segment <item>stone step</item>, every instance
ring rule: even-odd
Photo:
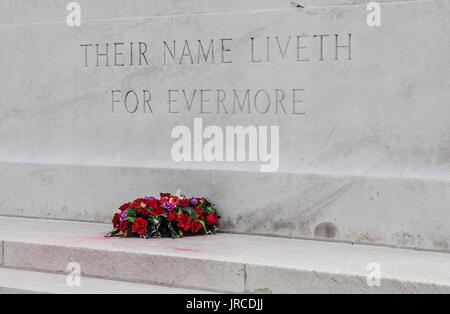
[[[80,285],[67,285],[67,275],[63,274],[49,273],[34,271],[4,268],[0,268],[0,294],[19,293],[72,294],[166,294],[199,294],[212,293],[206,291],[176,288],[167,286],[110,280],[85,277],[81,278]]]
[[[65,272],[69,263],[75,262],[80,265],[82,275],[104,279],[133,281],[152,284],[161,284],[176,287],[222,292],[313,293],[450,293],[450,253],[418,251],[377,246],[354,245],[341,243],[220,233],[215,236],[200,236],[175,239],[104,238],[103,236],[111,227],[105,224],[6,217],[0,217],[0,239],[2,243],[1,266],[6,267],[60,273]],[[380,285],[369,286],[367,279],[368,268],[373,270],[373,274],[380,274]]]

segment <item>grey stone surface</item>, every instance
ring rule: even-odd
[[[372,177],[311,175],[288,173],[274,173],[268,174],[233,171],[181,169],[158,169],[134,167],[103,167],[72,165],[52,165],[13,163],[0,163],[0,173],[9,179],[0,191],[0,198],[7,201],[0,203],[0,213],[11,215],[110,222],[115,209],[125,201],[146,195],[153,195],[163,191],[174,191],[179,187],[188,195],[203,195],[216,203],[222,218],[221,230],[246,233],[273,234],[311,238],[318,237],[364,243],[378,243],[403,247],[448,251],[450,235],[450,212],[447,205],[450,201],[450,187],[446,180],[428,180]],[[30,199],[23,195],[34,195]],[[331,228],[324,230],[324,226]]]
[[[408,282],[407,284],[403,281],[398,279],[382,278],[379,286],[369,286],[367,283],[367,278],[361,275],[342,273],[338,272],[334,273],[320,272],[307,270],[301,271],[297,269],[289,269],[259,265],[247,265],[247,281],[246,290],[252,293],[322,293],[343,294],[354,293],[358,294],[362,293],[375,294],[398,294],[402,293],[413,294],[417,293],[448,294],[450,288],[446,285],[441,285],[430,282]]]
[[[97,247],[96,249],[58,245],[46,245],[7,241],[4,246],[7,253],[5,260],[5,266],[52,271],[63,271],[73,260],[82,266],[82,273],[88,276],[98,276],[102,278],[147,282],[156,284],[173,285],[180,287],[190,287],[202,289],[210,289],[218,291],[239,292],[244,292],[244,268],[243,264],[182,257],[171,255],[159,255],[148,251],[144,253],[136,253],[132,251],[104,250]]]
[[[0,217],[0,239],[5,241],[5,266],[57,272],[64,272],[69,262],[80,263],[82,273],[88,276],[99,276],[103,278],[135,280],[201,289],[237,292],[277,292],[288,293],[317,292],[321,293],[356,292],[368,293],[387,292],[395,293],[418,292],[448,293],[450,289],[450,257],[448,253],[418,251],[381,247],[243,235],[219,234],[215,236],[188,237],[181,239],[137,239],[103,238],[102,235],[110,226],[103,224]],[[366,284],[367,264],[375,261],[380,266],[381,286],[372,288]]]
[[[14,269],[0,268],[0,294],[5,293],[31,293],[84,294],[176,294],[209,294],[212,292],[198,290],[174,288],[167,286],[162,286],[137,283],[116,281],[85,277],[81,277],[80,286],[69,286],[67,283],[67,275],[61,274],[47,273]]]
[[[293,10],[294,7],[289,0],[248,0],[244,1],[238,0],[191,0],[187,1],[173,0],[155,0],[151,1],[143,0],[108,0],[107,4],[104,0],[80,0],[78,1],[83,9],[83,18],[89,21],[108,18],[125,18],[123,17],[135,18],[155,16],[220,13],[230,13],[244,11],[256,12],[261,10]],[[64,9],[67,2],[60,0],[42,0],[38,3],[32,0],[3,0],[0,4],[0,18],[2,23],[40,23],[44,22],[65,23],[65,17],[60,14]],[[369,0],[302,0],[300,1],[291,1],[300,4],[307,8],[313,8],[323,6],[356,5],[369,3]],[[379,3],[388,2],[405,2],[411,0],[378,0]],[[433,0],[420,0],[423,1],[435,1]]]
[[[1,171],[0,210],[1,214],[101,221],[108,221],[113,209],[128,200],[146,194],[182,189],[187,194],[204,194],[216,202],[223,217],[223,228],[229,231],[312,237],[448,251],[450,238],[449,183],[449,64],[450,46],[448,38],[450,3],[445,0],[411,1],[382,1],[382,27],[372,29],[366,25],[366,1],[346,0],[301,1],[305,9],[294,9],[288,1],[105,1],[82,1],[82,28],[69,28],[65,23],[65,1],[6,1],[0,3],[0,59],[4,60],[0,82],[0,165]],[[280,168],[278,173],[261,174],[256,163],[174,163],[170,157],[170,129],[179,124],[192,125],[193,117],[202,116],[205,124],[230,125],[280,125]],[[202,89],[246,90],[264,88],[272,94],[275,89],[305,89],[302,106],[306,115],[262,114],[199,114],[199,102],[195,101],[191,111],[182,110],[180,114],[167,114],[167,93],[169,89],[192,91]],[[161,65],[162,42],[208,40],[232,37],[232,63]],[[82,44],[130,42],[148,42],[150,66],[96,67],[91,54],[88,67],[84,66]],[[290,46],[284,60],[273,40],[271,62],[249,63],[249,37],[259,38],[258,56],[264,56],[263,38],[278,36],[284,44],[289,36],[307,35],[309,62],[296,62],[296,50]],[[128,114],[121,106],[113,113],[111,109],[111,90],[152,90],[154,114]],[[350,33],[352,37],[352,60],[344,59],[346,50],[339,50],[339,60],[335,60],[334,35],[345,36]],[[316,34],[330,35],[321,51]]]

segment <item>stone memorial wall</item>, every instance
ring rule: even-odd
[[[186,195],[201,194],[215,201],[222,215],[222,231],[327,239],[448,251],[450,235],[450,4],[447,0],[410,1],[381,1],[381,26],[368,26],[366,1],[346,0],[297,1],[303,8],[286,1],[134,1],[102,0],[78,1],[81,7],[81,27],[68,27],[65,1],[3,1],[0,5],[0,58],[1,62],[0,91],[0,214],[21,216],[109,222],[113,210],[128,200],[162,191],[173,192],[180,187]]]

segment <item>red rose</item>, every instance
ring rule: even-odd
[[[177,220],[178,215],[176,211],[172,209],[171,209],[168,214],[168,219],[169,221],[173,221]]]
[[[208,224],[213,226],[218,224],[218,217],[214,214],[212,213],[207,216],[207,220]]]
[[[186,213],[182,213],[178,215],[177,218],[178,221],[182,221],[186,219],[187,217],[188,219],[188,215]]]
[[[209,201],[204,198],[199,198],[199,201],[203,204],[208,205],[209,203]]]
[[[149,215],[149,212],[147,208],[142,208],[140,209],[139,209],[138,213],[145,218],[149,217],[150,213]]]
[[[131,204],[131,208],[136,209],[142,208],[141,207],[141,202],[134,202]]]
[[[119,207],[119,211],[120,209],[121,211],[122,212],[128,209],[131,205],[131,203],[126,203]]]
[[[191,223],[191,227],[190,228],[193,233],[197,233],[201,228],[202,226],[199,220],[196,220]]]
[[[147,233],[148,231],[148,221],[145,219],[141,218],[137,218],[134,222],[133,225],[132,230],[140,235],[143,235]]]
[[[190,229],[191,221],[189,218],[185,221],[184,225],[183,229],[185,230],[183,231],[188,231]]]
[[[182,228],[186,231],[188,231],[190,227],[191,223],[191,221],[188,216],[189,215],[185,214],[186,213],[178,215],[177,220],[178,218],[178,222],[177,226],[180,228]]]
[[[119,230],[123,233],[129,229],[130,227],[130,222],[126,219],[124,219],[120,224]]]
[[[190,204],[190,200],[188,199],[180,199],[178,203],[178,206],[183,207],[188,207]]]
[[[145,207],[149,208],[150,206],[150,201],[148,200],[144,200],[143,202],[145,206]]]
[[[117,213],[115,213],[112,220],[113,228],[117,228],[119,226],[120,222],[120,220],[121,214]]]
[[[159,207],[153,209],[151,213],[154,216],[158,216],[165,213],[166,212],[164,208],[160,206],[157,206]]]
[[[160,201],[156,199],[152,199],[152,200],[147,201],[147,205],[153,208],[153,209],[157,209],[156,208],[161,206],[161,205]]]
[[[169,193],[160,193],[160,197],[163,198],[165,197],[170,198],[171,194]]]
[[[199,215],[199,219],[204,220],[203,212],[204,211],[198,208],[194,208],[194,209],[197,213]]]

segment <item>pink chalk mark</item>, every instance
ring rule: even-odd
[[[183,251],[196,252],[200,252],[200,251],[195,249],[181,248],[173,248],[174,250],[179,251]]]
[[[84,237],[80,237],[79,239],[84,240],[91,241],[108,240],[116,238],[120,238],[118,237],[112,237],[96,236],[82,236]]]

